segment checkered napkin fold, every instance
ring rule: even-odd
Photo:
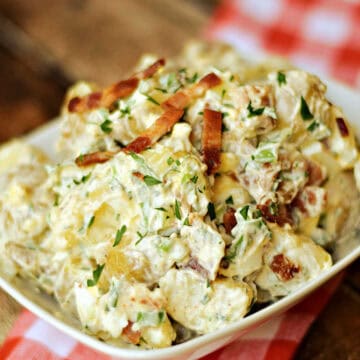
[[[313,0],[224,0],[217,9],[205,33],[206,37],[221,40],[232,44],[242,52],[247,53],[267,52],[285,55],[298,66],[321,75],[329,75],[360,88],[360,5],[349,1]],[[322,287],[304,301],[284,314],[274,319],[245,335],[235,342],[205,357],[206,360],[235,359],[290,359],[310,325],[325,305],[341,280],[341,275]],[[27,311],[23,311],[0,350],[0,359],[9,360],[31,359],[42,360],[68,359],[75,360],[107,360],[108,356],[97,353],[57,330]]]

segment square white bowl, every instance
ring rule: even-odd
[[[0,272],[0,286],[21,304],[35,314],[80,342],[98,351],[123,360],[142,359],[174,359],[195,359],[210,353],[227,344],[298,303],[306,296],[342,270],[360,256],[360,234],[357,238],[354,234],[336,250],[336,260],[333,266],[314,280],[304,285],[296,291],[273,304],[234,323],[223,329],[193,339],[187,342],[164,349],[154,350],[147,350],[120,348],[103,342],[80,331],[80,324],[73,318],[63,313],[54,299],[40,291],[28,281],[20,278],[8,279]],[[326,82],[328,88],[327,97],[335,104],[343,108],[344,112],[360,139],[360,93],[332,80]],[[53,150],[59,128],[59,121],[53,121],[35,131],[26,137],[27,141],[41,148],[50,156],[55,157]]]

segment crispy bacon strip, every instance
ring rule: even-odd
[[[344,119],[340,117],[337,117],[336,120],[337,125],[339,130],[342,137],[346,137],[349,136],[349,131],[347,127]]]
[[[230,234],[232,230],[237,224],[236,218],[235,215],[235,210],[232,208],[228,208],[224,214],[223,217],[223,223],[227,234]]]
[[[133,331],[132,328],[133,323],[130,321],[129,321],[127,326],[123,329],[122,334],[130,343],[134,344],[138,344],[140,341],[141,336],[141,332],[139,331]]]
[[[144,70],[137,73],[128,79],[120,81],[99,92],[95,92],[83,97],[75,97],[70,100],[68,104],[68,112],[83,112],[100,107],[110,107],[116,100],[130,96],[137,87],[140,80],[148,78],[154,75],[159,68],[165,65],[165,59],[160,59]]]
[[[207,166],[207,174],[210,175],[216,172],[220,165],[220,157],[222,137],[222,113],[220,112],[208,109],[205,109],[204,112],[203,131],[202,136],[202,149],[203,153],[204,161]]]
[[[201,79],[194,85],[186,89],[179,91],[170,97],[164,102],[161,105],[162,108],[166,110],[172,108],[183,109],[188,106],[192,99],[193,98],[202,96],[205,92],[207,90],[220,84],[221,80],[217,75],[213,73],[209,73]]]
[[[166,111],[147,129],[134,140],[124,148],[124,151],[129,152],[133,152],[138,153],[142,151],[155,142],[168,132],[169,132],[176,122],[179,121],[182,116],[184,111],[180,109],[171,108]]]
[[[139,72],[134,74],[133,77],[140,79],[146,79],[152,77],[159,69],[165,65],[165,59],[161,58],[162,59],[159,59],[154,63],[147,68]]]
[[[75,160],[75,163],[80,167],[84,167],[95,164],[100,163],[104,163],[111,159],[115,154],[114,152],[106,151],[100,151],[92,153],[91,153],[78,156]]]
[[[294,277],[296,273],[299,273],[300,269],[300,267],[292,263],[287,257],[282,254],[278,254],[274,256],[272,261],[270,265],[271,270],[275,273],[278,274],[282,281],[286,281],[290,280]]]

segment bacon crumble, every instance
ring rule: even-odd
[[[204,161],[207,166],[207,174],[210,175],[216,172],[220,165],[221,142],[222,140],[222,113],[217,111],[211,110],[207,108],[204,111],[204,115],[202,139],[202,149],[203,153]]]
[[[282,254],[278,254],[274,256],[272,261],[270,265],[271,270],[275,273],[280,277],[282,281],[288,281],[292,279],[295,275],[296,274],[300,272],[300,267],[292,263],[287,257]]]
[[[232,208],[228,208],[224,214],[223,217],[223,223],[227,234],[231,234],[232,229],[237,225],[237,223],[235,215],[235,210]]]
[[[339,130],[342,137],[346,137],[349,136],[349,131],[344,119],[340,117],[337,117],[336,120],[337,125]]]
[[[257,205],[257,209],[259,209],[262,215],[268,222],[277,224],[280,226],[284,226],[286,223],[291,225],[293,224],[293,220],[291,216],[291,213],[289,209],[286,205],[282,204],[277,205],[276,210],[272,210],[271,205],[271,201],[269,201],[264,204],[259,204]]]
[[[122,336],[124,336],[130,343],[134,344],[138,344],[140,341],[141,336],[141,332],[132,330],[133,323],[130,321],[129,321],[127,326],[122,330]]]

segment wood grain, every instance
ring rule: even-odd
[[[16,0],[0,0],[0,75],[2,83],[0,90],[0,142],[29,131],[57,114],[66,87],[76,79],[86,79],[96,81],[102,84],[108,84],[125,75],[143,52],[154,52],[163,56],[175,55],[185,41],[201,36],[204,27],[217,1],[187,0],[180,1],[162,0],[65,0],[56,2],[47,0],[26,1]],[[360,359],[360,260],[349,268],[345,280],[317,320],[313,324],[299,348],[295,357],[299,360],[315,359]],[[0,343],[3,341],[21,307],[0,290]]]

